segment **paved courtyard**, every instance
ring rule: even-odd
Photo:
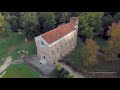
[[[32,55],[32,56],[29,57],[31,58],[25,59],[25,61],[29,66],[42,74],[43,76],[47,76],[54,70],[54,66],[52,65],[47,64],[49,63],[45,63],[41,64],[40,61],[39,57],[38,59],[36,55]]]

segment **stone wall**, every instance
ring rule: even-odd
[[[53,61],[56,62],[61,59],[63,58],[61,57],[63,57],[75,48],[76,42],[77,42],[75,37],[76,35],[75,36],[76,32],[77,31],[75,31],[71,33],[66,36],[65,37],[61,39],[56,43],[50,47],[50,56]]]

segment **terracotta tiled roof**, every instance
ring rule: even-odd
[[[69,33],[75,30],[75,26],[74,28],[75,24],[76,23],[71,22],[66,24],[65,24],[56,28],[45,33],[41,35],[42,38],[46,41],[47,41],[48,44],[50,44],[56,41]]]

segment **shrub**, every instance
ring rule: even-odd
[[[68,78],[74,78],[74,75],[69,74],[65,77]]]
[[[62,67],[62,65],[60,64],[56,64],[55,69],[56,71],[60,71]]]

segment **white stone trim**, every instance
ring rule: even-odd
[[[39,41],[40,39],[38,35],[36,38],[35,36],[35,41]]]
[[[40,36],[35,37],[35,41],[38,41],[36,40],[40,41],[40,37],[43,41],[44,42],[50,47],[56,43],[63,39],[68,35],[75,32],[77,30],[75,30],[71,32],[61,38],[50,44],[46,43],[48,42],[42,38],[40,34]],[[79,27],[77,25],[74,27]]]
[[[39,38],[41,38],[41,39],[45,44],[49,46],[49,45],[41,36],[40,34]]]

